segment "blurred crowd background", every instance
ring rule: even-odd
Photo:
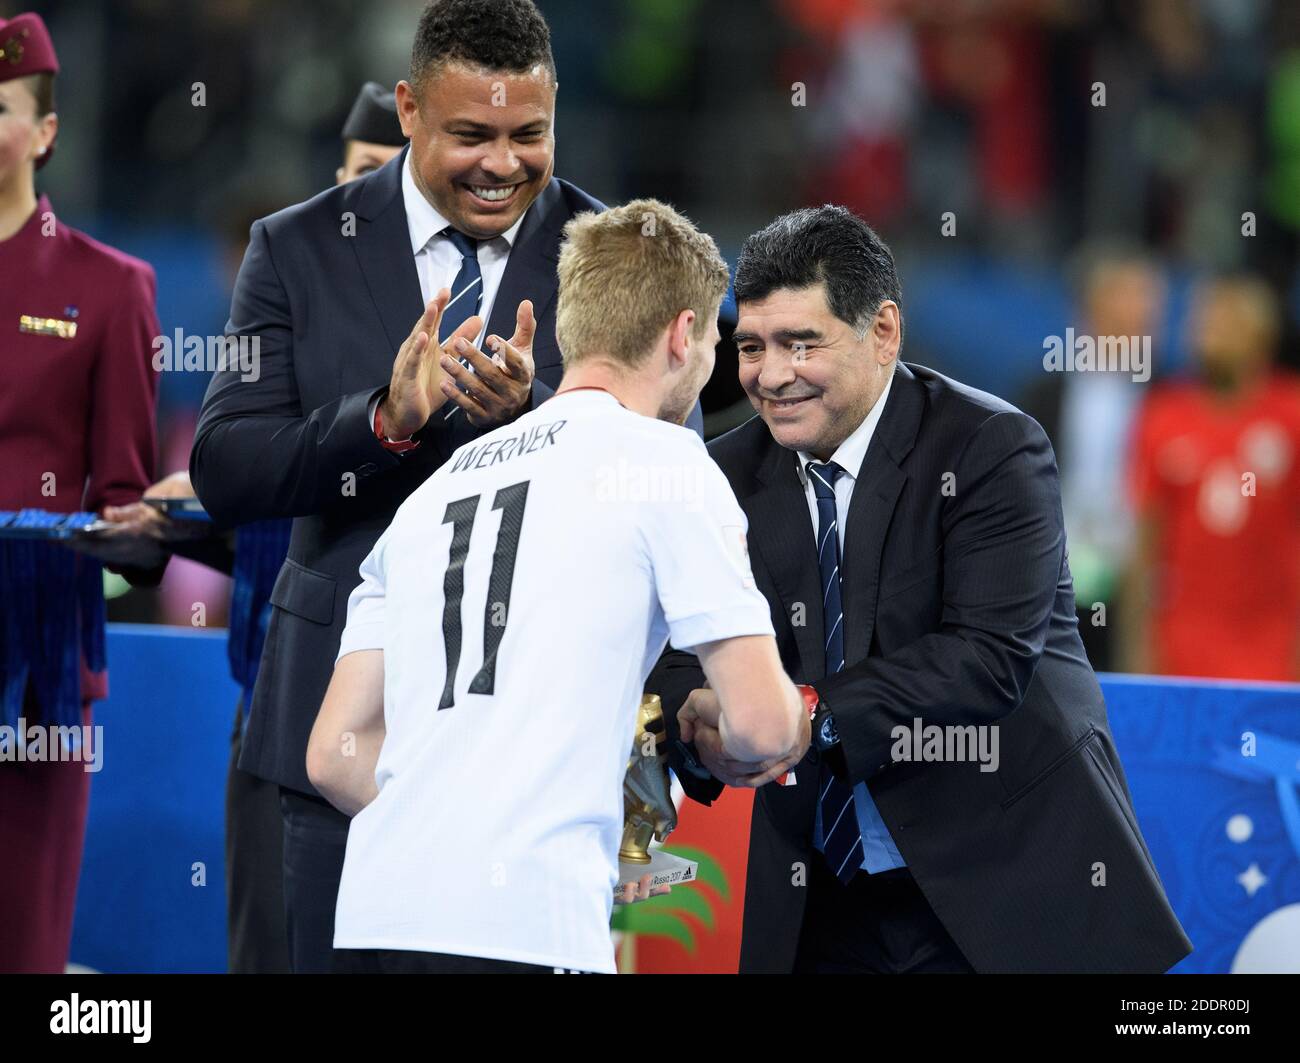
[[[1300,408],[1294,376],[1300,308],[1300,3],[1276,0],[537,0],[550,23],[559,75],[557,172],[610,204],[643,195],[669,200],[715,236],[730,262],[747,234],[797,205],[837,202],[856,210],[892,243],[904,282],[905,357],[1020,404],[1046,427],[1058,454],[1081,624],[1095,667],[1300,681]],[[37,181],[68,221],[156,266],[163,333],[219,334],[250,221],[331,185],[341,156],[340,128],[361,82],[404,77],[421,0],[0,0],[0,15],[33,8],[45,16],[60,50],[59,155]],[[222,576],[177,559],[159,590],[115,590],[109,619],[191,624],[193,601],[208,601],[208,624],[221,624]],[[1124,373],[1046,373],[1044,343],[1070,329],[1096,336],[1150,337],[1154,371],[1148,382]],[[161,382],[159,476],[185,465],[206,377],[172,371]],[[704,398],[712,433],[746,414],[731,364],[721,360]]]

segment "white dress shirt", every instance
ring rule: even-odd
[[[442,287],[451,288],[461,267],[462,256],[449,238],[441,233],[452,224],[428,201],[416,184],[412,172],[412,158],[409,153],[402,174],[402,190],[411,243],[423,299],[425,306]],[[492,239],[478,242],[478,261],[482,276],[483,296],[479,312],[485,324],[473,343],[482,350],[487,322],[516,237],[527,211],[505,233]],[[505,338],[514,332],[512,317]]]
[[[893,382],[892,372],[885,389],[861,424],[836,450],[830,459],[844,470],[834,483],[836,502],[836,522],[842,558],[844,554],[851,497],[870,443],[885,407]],[[865,783],[859,783],[854,786],[855,809],[863,840],[863,858],[861,867],[871,873],[902,867],[905,863],[882,820]],[[808,461],[822,463],[811,454],[799,450],[797,454],[799,478],[804,487],[815,537],[818,529],[818,516],[815,492],[805,470]],[[814,829],[814,843],[820,851],[823,843],[820,799],[817,805]]]
[[[403,167],[401,185],[411,244],[424,307],[442,287],[451,288],[462,264],[462,257],[450,238],[442,233],[450,224],[419,190],[412,173],[412,157],[408,151],[406,163]],[[517,234],[528,211],[527,209],[505,233],[490,240],[478,241],[478,260],[482,278],[483,298],[478,312],[484,324],[473,344],[481,350],[486,336],[488,320]],[[379,395],[369,404],[368,417],[373,426],[380,399]],[[460,409],[448,401],[444,405],[444,420]],[[514,331],[512,318],[504,336],[508,340]]]
[[[837,529],[843,557],[851,497],[871,440],[882,414],[892,386],[893,378],[892,372],[885,389],[857,429],[837,448],[830,460],[841,466],[845,472],[835,481],[834,488],[836,497]],[[823,463],[811,453],[799,451],[797,468],[800,481],[803,485],[815,535],[818,524],[818,513],[815,493],[805,471],[808,462]]]

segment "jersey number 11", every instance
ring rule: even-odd
[[[497,656],[508,618],[512,582],[529,485],[529,480],[497,490],[492,509],[503,510],[494,554],[484,614],[484,661],[468,687],[468,693],[490,695],[494,693]],[[461,608],[464,591],[464,570],[480,496],[476,495],[448,504],[442,523],[454,525],[448,564],[444,579],[443,639],[446,657],[446,678],[438,710],[453,707],[455,678],[459,665],[462,641]]]

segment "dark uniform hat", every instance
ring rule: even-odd
[[[33,13],[23,13],[9,20],[0,19],[0,82],[43,73],[58,74],[59,66],[51,37],[41,17]],[[52,143],[36,163],[37,168],[43,166],[54,153]]]
[[[406,145],[407,139],[398,121],[395,94],[386,91],[382,85],[373,81],[363,84],[342,130],[342,139],[346,141],[357,140],[369,143],[398,147]]]

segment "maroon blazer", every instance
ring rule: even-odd
[[[36,211],[20,231],[0,245],[0,359],[5,386],[0,387],[0,509],[41,508],[65,513],[135,502],[151,482],[155,461],[155,409],[158,375],[152,366],[153,340],[161,333],[155,309],[156,280],[151,267],[56,221],[46,197],[41,197]],[[51,332],[24,331],[20,323],[23,316],[75,323],[75,336],[63,339]],[[54,474],[54,495],[42,493],[46,473]]]
[[[153,268],[56,221],[47,198],[42,195],[35,213],[15,235],[0,245],[0,509],[42,508],[62,513],[136,502],[151,481],[155,463],[155,408],[159,374],[152,368],[153,340],[161,333],[155,309],[156,282]],[[92,682],[85,697],[104,696]]]

